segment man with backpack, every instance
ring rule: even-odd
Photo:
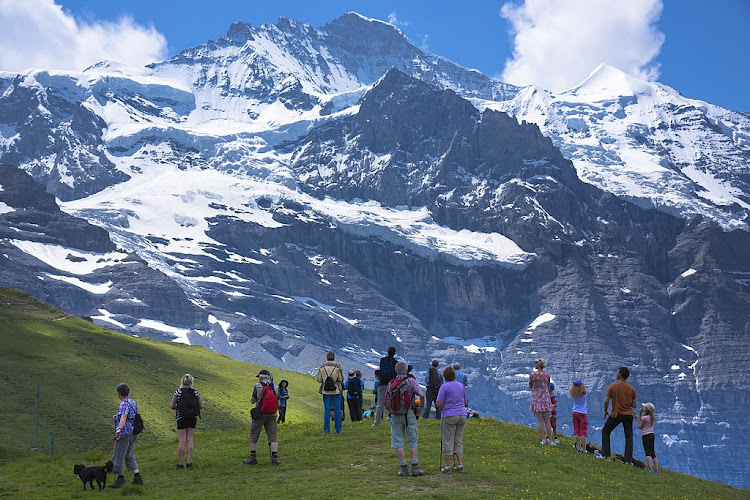
[[[347,401],[349,409],[350,419],[353,423],[362,420],[362,395],[363,383],[361,379],[356,376],[354,371],[350,370],[348,373],[348,377],[344,384],[344,387],[347,391]]]
[[[418,395],[423,401],[425,396],[415,378],[408,376],[408,365],[404,362],[398,362],[395,366],[396,377],[387,384],[385,393],[383,398],[386,408],[390,415],[391,437],[391,447],[396,449],[400,463],[399,476],[420,476],[425,473],[418,467],[418,422],[414,406],[415,395]],[[404,448],[405,440],[410,448],[412,465],[410,474],[406,461]]]
[[[379,426],[382,419],[385,402],[385,394],[388,388],[388,384],[396,377],[395,367],[397,363],[395,358],[396,348],[392,346],[388,348],[388,355],[381,358],[380,362],[376,412],[373,426]]]
[[[335,360],[335,355],[331,350],[327,354],[327,361],[320,367],[316,378],[320,385],[319,393],[323,395],[324,411],[324,433],[330,433],[330,411],[334,409],[335,431],[339,435],[342,431],[342,413],[343,409],[341,400],[341,396],[343,385],[343,375],[341,367]]]
[[[250,456],[242,461],[247,465],[257,465],[257,444],[261,429],[265,428],[271,452],[271,465],[281,465],[278,453],[276,414],[278,405],[278,394],[273,384],[270,372],[264,369],[257,374],[258,382],[255,384],[251,398],[251,403],[255,405],[251,410],[251,427],[249,439]]]
[[[426,380],[427,391],[426,392],[426,400],[424,404],[424,409],[422,415],[426,420],[429,416],[432,404],[435,404],[435,409],[436,419],[441,420],[441,411],[437,406],[436,401],[439,390],[443,383],[443,379],[442,375],[437,368],[439,364],[437,359],[433,359],[427,373]]]

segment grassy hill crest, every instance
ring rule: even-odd
[[[291,396],[287,422],[279,429],[281,467],[271,468],[261,446],[261,465],[252,468],[240,462],[246,456],[251,385],[261,366],[239,362],[202,348],[137,338],[105,330],[83,319],[69,316],[18,291],[0,288],[0,436],[0,497],[27,498],[84,498],[81,482],[72,472],[73,463],[90,463],[112,437],[111,417],[118,401],[114,389],[119,382],[128,383],[148,425],[135,450],[146,484],[141,488],[129,486],[119,491],[106,491],[105,496],[130,494],[161,498],[257,496],[268,498],[331,498],[379,498],[396,493],[406,498],[535,498],[547,496],[606,498],[750,498],[750,492],[667,471],[657,477],[621,464],[602,461],[576,453],[567,437],[558,448],[540,447],[535,430],[490,419],[470,420],[465,437],[467,473],[446,476],[437,472],[440,457],[439,424],[434,420],[420,421],[420,462],[429,475],[419,478],[399,478],[387,424],[373,429],[368,422],[345,423],[343,435],[322,436],[320,417],[322,409],[317,383],[309,376],[272,368],[275,380],[289,379]],[[176,471],[176,438],[173,412],[167,405],[185,371],[196,376],[196,388],[203,393],[206,405],[196,438],[195,469]],[[41,387],[40,453],[33,452],[36,384]],[[55,458],[48,457],[49,433],[55,432]]]

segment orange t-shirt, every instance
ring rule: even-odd
[[[617,381],[609,385],[606,395],[612,402],[611,416],[616,417],[619,415],[633,415],[633,409],[631,404],[636,398],[636,392],[634,388],[625,381]]]

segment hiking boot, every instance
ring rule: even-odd
[[[408,468],[405,464],[403,467],[402,465],[398,474],[400,476],[408,476],[410,475],[408,469]]]
[[[192,463],[186,463],[185,466],[186,468],[190,468],[194,466],[193,465]]]
[[[144,483],[142,477],[139,475],[141,474],[136,474],[133,479],[132,484],[135,485],[143,485]]]
[[[114,483],[110,485],[110,488],[116,489],[121,487],[124,486],[125,482],[124,476],[118,476]]]
[[[176,468],[177,470],[182,469],[185,467],[181,464],[177,464]]]
[[[456,472],[461,473],[465,472],[464,471],[464,467],[461,463],[461,465],[457,465],[455,468]]]
[[[271,464],[272,466],[281,465],[281,461],[279,457],[277,455],[271,457]]]
[[[249,465],[256,465],[258,464],[257,457],[255,456],[251,456],[243,460],[243,463]]]
[[[420,468],[419,470],[418,464],[412,464],[412,468],[411,473],[412,476],[420,476],[424,475],[424,470],[423,472]]]

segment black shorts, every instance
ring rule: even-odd
[[[642,442],[645,454],[647,457],[656,458],[655,451],[655,434],[651,433],[642,436]]]
[[[196,428],[197,422],[197,417],[184,417],[177,420],[177,429],[183,429]]]

